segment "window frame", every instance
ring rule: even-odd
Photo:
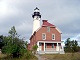
[[[55,35],[56,34],[52,34],[52,40],[54,40],[55,40]],[[54,35],[54,39],[53,39],[53,35]]]
[[[42,33],[42,40],[46,40],[46,33]],[[45,37],[43,37],[43,34],[45,35]],[[43,39],[44,38],[44,39]]]

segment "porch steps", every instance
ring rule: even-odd
[[[64,51],[60,51],[60,54],[65,54],[65,52]]]
[[[38,51],[38,54],[45,54],[45,52],[43,51]]]
[[[38,51],[38,54],[64,54],[64,51]]]

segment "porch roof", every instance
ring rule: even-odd
[[[38,42],[45,43],[43,42],[48,43],[63,43],[65,41],[36,41]]]

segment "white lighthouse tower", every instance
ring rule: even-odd
[[[34,13],[32,14],[33,20],[33,28],[32,35],[40,26],[40,21],[41,17],[39,9],[37,7],[34,9]]]

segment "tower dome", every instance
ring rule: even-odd
[[[34,13],[32,15],[33,19],[35,16],[39,16],[40,19],[41,17],[40,12],[38,8],[37,7],[34,9]]]

